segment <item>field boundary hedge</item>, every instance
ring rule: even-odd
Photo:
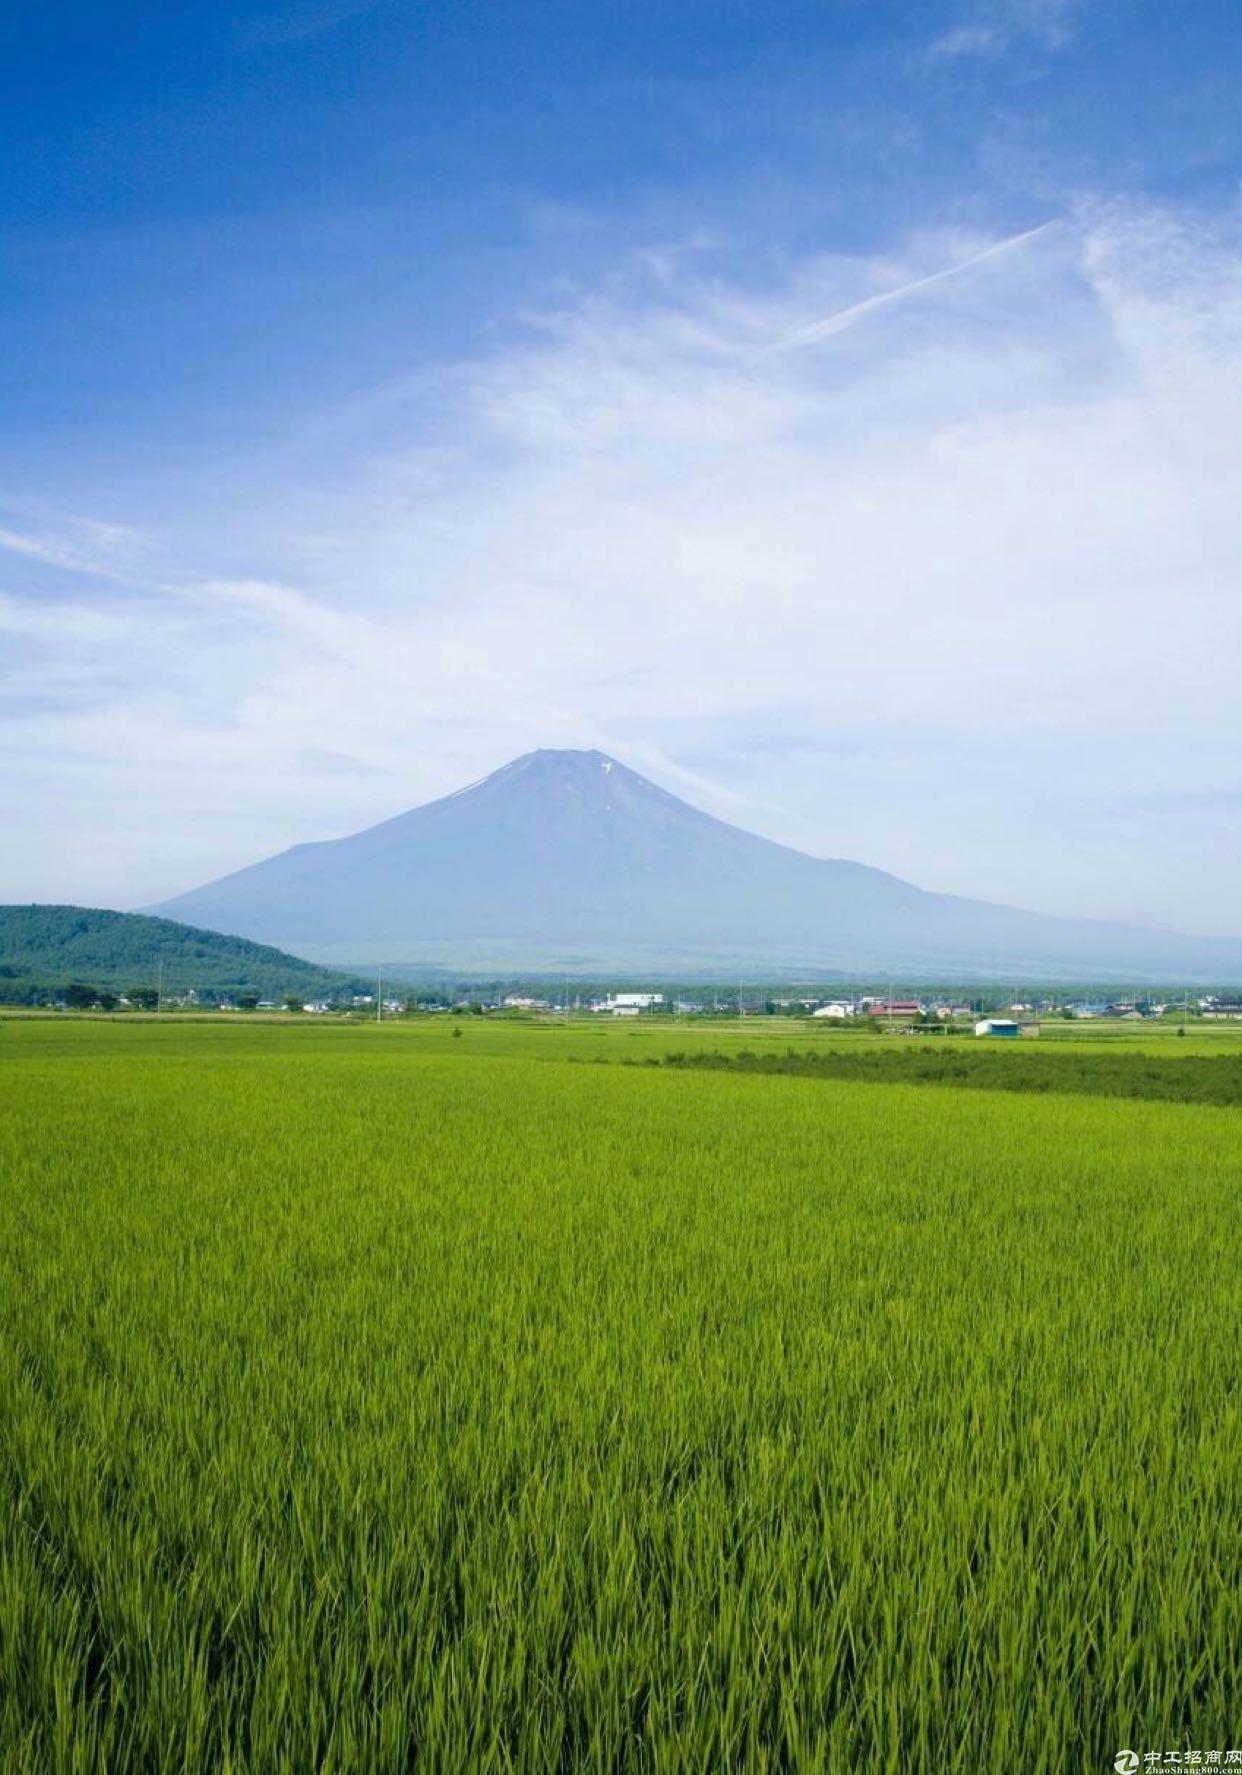
[[[925,1048],[886,1052],[832,1050],[814,1053],[791,1049],[775,1055],[744,1050],[735,1054],[707,1050],[672,1052],[654,1060],[622,1062],[681,1070],[703,1070],[901,1085],[927,1085],[946,1088],[1155,1100],[1233,1107],[1242,1106],[1242,1056],[1154,1057],[1142,1054],[1090,1054],[1044,1053],[1024,1046],[1020,1052],[930,1051]]]

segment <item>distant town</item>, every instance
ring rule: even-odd
[[[638,1018],[788,1017],[856,1027],[870,1026],[916,1034],[1036,1035],[1043,1021],[1104,1019],[1136,1022],[1170,1017],[1242,1022],[1242,999],[1209,993],[1178,998],[1131,996],[1112,999],[1047,995],[1007,998],[995,990],[974,996],[921,996],[778,994],[742,988],[702,990],[685,996],[674,991],[636,990],[549,994],[496,988],[454,991],[423,988],[406,992],[352,992],[335,996],[264,998],[250,992],[227,996],[190,989],[135,989],[123,995],[76,983],[48,996],[47,1008],[99,1012],[152,1011],[259,1013],[387,1019],[421,1015]]]

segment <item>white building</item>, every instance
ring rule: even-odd
[[[616,993],[592,1005],[592,1010],[617,1015],[635,1015],[664,1003],[664,995],[660,993],[640,992]]]
[[[842,1021],[855,1015],[854,1005],[839,1001],[829,1003],[819,1007],[812,1012],[813,1018],[823,1018]]]

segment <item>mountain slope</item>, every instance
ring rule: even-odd
[[[344,839],[302,845],[165,903],[154,910],[295,948],[319,957],[520,967],[678,966],[706,971],[755,966],[938,973],[1242,979],[1242,941],[1196,939],[1044,916],[922,890],[880,870],[849,861],[816,859],[716,820],[599,752],[539,751],[517,759],[477,784]]]
[[[73,906],[0,905],[0,998],[24,1003],[44,989],[56,990],[73,981],[120,993],[154,985],[158,972],[166,991],[228,996],[247,991],[272,999],[291,992],[309,996],[343,991],[350,983],[340,974],[257,943],[157,917]]]

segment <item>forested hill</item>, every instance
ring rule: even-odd
[[[35,904],[0,906],[0,1002],[41,1003],[73,984],[124,995],[153,988],[158,978],[170,998],[192,991],[206,1001],[246,994],[278,1000],[287,994],[332,998],[361,983],[263,944],[192,927],[160,917],[80,907]]]

